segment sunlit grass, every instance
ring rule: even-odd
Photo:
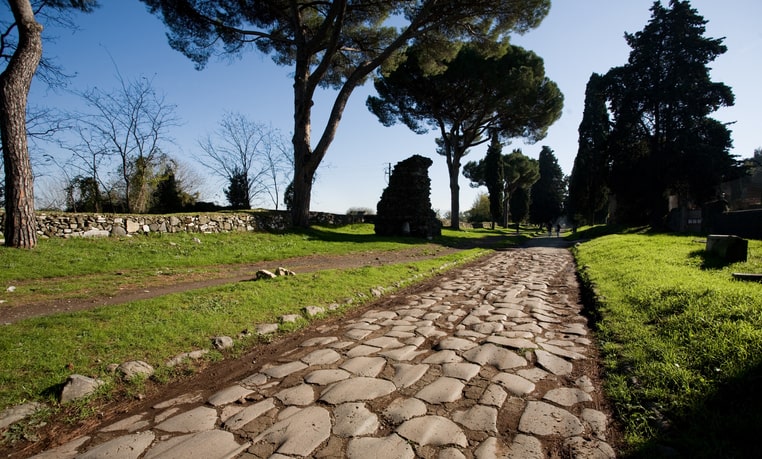
[[[717,406],[726,408],[734,396],[747,397],[743,392],[759,376],[762,363],[762,284],[736,281],[731,274],[736,271],[762,272],[762,241],[750,241],[750,261],[716,268],[716,261],[708,258],[704,252],[705,242],[697,237],[637,234],[608,235],[582,244],[575,250],[582,277],[598,297],[594,315],[598,318],[597,327],[607,375],[606,388],[625,427],[628,441],[635,451],[647,456],[659,451],[655,444],[667,444],[688,457],[733,456],[729,452],[742,450],[749,444],[737,442],[736,435],[749,429],[742,427],[729,436],[727,426],[762,426],[762,417],[759,412],[759,397],[755,395],[757,402],[728,411]]]

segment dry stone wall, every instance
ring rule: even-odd
[[[243,231],[285,231],[291,227],[291,217],[287,211],[264,211],[247,213],[214,213],[163,215],[130,215],[36,212],[37,231],[40,236],[51,237],[99,237],[132,235],[156,233],[213,233]],[[311,221],[316,224],[327,225],[341,225],[363,222],[369,217],[358,215],[343,215],[323,213],[311,213]],[[4,212],[0,212],[0,228],[4,220]]]

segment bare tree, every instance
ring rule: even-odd
[[[217,176],[232,184],[243,181],[239,185],[245,192],[243,199],[243,207],[249,208],[252,202],[263,202],[266,195],[278,210],[284,180],[293,164],[293,155],[278,130],[264,124],[251,121],[243,113],[225,113],[216,130],[198,142],[203,154],[199,162]]]
[[[160,155],[161,146],[172,142],[167,132],[170,127],[180,124],[175,114],[176,106],[167,102],[153,87],[152,80],[145,77],[129,81],[118,75],[119,86],[110,92],[95,88],[84,91],[81,95],[90,111],[79,116],[78,127],[80,141],[78,156],[83,163],[86,158],[88,166],[81,166],[92,173],[94,178],[101,180],[97,173],[97,165],[105,158],[113,155],[119,163],[119,171],[125,208],[126,212],[145,212],[150,195],[146,175]]]

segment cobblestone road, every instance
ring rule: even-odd
[[[594,348],[578,299],[579,293],[571,255],[565,249],[536,247],[497,252],[477,264],[445,274],[440,283],[429,291],[399,297],[395,309],[371,309],[359,317],[319,328],[320,335],[281,355],[277,362],[206,398],[201,388],[163,403],[36,457],[121,458],[269,458],[304,457],[395,458],[540,458],[555,457],[608,458],[616,456],[608,442],[609,424],[599,389]]]

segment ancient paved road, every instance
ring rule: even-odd
[[[370,310],[358,318],[322,327],[321,334],[280,357],[279,361],[208,397],[201,390],[170,400],[37,457],[124,458],[228,458],[344,457],[355,458],[540,458],[555,457],[610,458],[616,454],[606,441],[609,427],[598,388],[593,346],[585,318],[581,314],[573,261],[568,251],[560,248],[534,247],[498,252],[472,267],[443,275],[442,282],[430,291],[401,297],[394,309]]]

